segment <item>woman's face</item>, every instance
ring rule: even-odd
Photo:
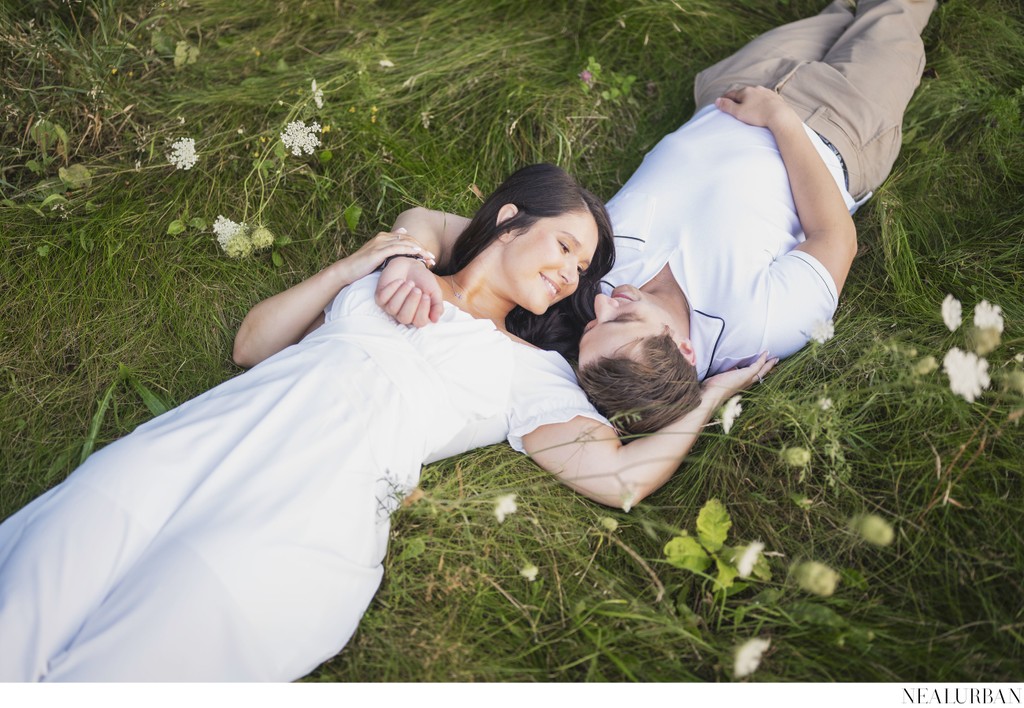
[[[540,219],[525,231],[514,234],[504,234],[499,239],[504,243],[503,264],[515,302],[534,314],[543,314],[550,306],[571,295],[578,287],[580,274],[589,267],[598,243],[597,225],[588,211]]]

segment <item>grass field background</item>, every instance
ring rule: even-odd
[[[1024,534],[1022,530],[1024,315],[1024,10],[1013,0],[948,0],[939,7],[924,34],[929,59],[923,83],[907,114],[903,151],[890,178],[856,217],[861,247],[835,320],[836,337],[788,359],[743,399],[744,410],[727,436],[713,423],[671,483],[629,513],[597,506],[567,490],[502,444],[425,468],[420,500],[396,514],[383,586],[348,648],[309,677],[329,681],[732,681],[735,648],[755,636],[772,640],[752,681],[1020,681],[1024,664]],[[4,1],[0,12],[0,519],[62,480],[90,451],[241,371],[229,359],[234,332],[249,307],[351,251],[413,204],[467,214],[513,169],[535,161],[557,162],[603,198],[610,198],[657,140],[691,115],[693,75],[773,26],[816,13],[821,0],[389,1]],[[713,567],[702,575],[669,563],[663,547],[683,530],[695,535],[699,511],[711,498],[722,501],[731,519],[728,546],[763,541],[770,578],[738,579],[722,590]],[[953,393],[940,364],[950,347],[970,348],[970,310],[983,299],[1003,307],[1002,343],[987,355],[992,385],[972,404]],[[210,229],[218,215],[267,227],[277,237],[273,247],[244,258],[228,258]],[[322,145],[312,156],[284,154],[277,137],[290,120],[319,121]],[[803,561],[821,562],[839,574],[834,593],[808,592],[796,568]],[[876,514],[895,532],[890,545],[872,545],[850,522]],[[169,144],[193,137],[199,161],[187,171],[168,163]],[[964,327],[949,332],[938,309],[947,292],[964,301]],[[518,510],[499,524],[493,511],[499,497],[515,493]],[[782,452],[805,449],[809,459],[793,466]],[[589,65],[597,80],[589,91],[578,76]],[[314,78],[325,96],[318,110],[310,88]]]

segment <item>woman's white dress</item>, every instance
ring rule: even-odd
[[[519,450],[521,436],[542,425],[584,415],[603,422],[577,387],[571,370],[560,356],[511,341],[485,320],[476,320],[448,304],[439,323],[420,329],[397,325],[372,302],[376,277],[368,277],[343,290],[327,309],[325,324],[300,342],[241,375],[143,425],[128,436],[96,452],[62,484],[44,494],[0,525],[0,681],[291,680],[302,676],[339,651],[350,638],[381,580],[390,513],[417,482],[422,462],[506,437]]]

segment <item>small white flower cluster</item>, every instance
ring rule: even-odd
[[[247,256],[258,250],[268,248],[274,243],[274,237],[271,231],[265,227],[261,226],[253,228],[243,223],[237,223],[219,214],[213,225],[213,230],[219,244],[226,254],[233,258]]]
[[[813,325],[810,338],[822,345],[835,336],[834,322],[831,319],[827,321],[818,321]]]
[[[313,78],[311,85],[311,89],[313,97],[315,104],[318,109],[322,109],[324,104],[323,97],[323,90],[318,88],[317,81]]]
[[[974,307],[972,338],[975,352],[966,352],[955,346],[948,351],[943,361],[943,369],[949,379],[951,390],[969,402],[974,402],[990,384],[989,365],[984,356],[999,346],[1004,328],[1004,323],[1001,307],[983,300]],[[943,301],[941,308],[942,319],[951,332],[959,328],[962,322],[962,303],[949,293]]]
[[[743,410],[741,403],[740,405],[741,395],[735,395],[726,402],[722,409],[721,416],[721,421],[724,433],[728,434],[735,420]]]
[[[512,493],[498,497],[495,504],[494,513],[499,523],[503,523],[506,517],[517,511],[516,498],[516,494]]]
[[[945,356],[943,362],[943,369],[949,378],[951,390],[969,402],[973,402],[990,383],[987,360],[978,356],[972,352],[965,352],[954,346]]]
[[[173,164],[176,169],[187,170],[191,169],[197,162],[198,157],[195,148],[195,139],[184,137],[177,140],[171,144],[171,150],[167,155],[167,160]]]
[[[296,156],[301,156],[303,152],[313,154],[315,148],[322,143],[317,135],[321,130],[320,124],[314,121],[309,127],[302,121],[294,121],[287,124],[285,131],[279,135],[285,146]]]

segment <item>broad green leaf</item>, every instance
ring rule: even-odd
[[[195,63],[200,53],[198,48],[188,43],[187,41],[182,40],[176,43],[174,54],[174,65],[176,69],[186,65]]]
[[[275,267],[280,267],[284,265],[284,260],[280,253],[276,249],[272,253],[272,261]]]
[[[25,163],[25,167],[35,174],[37,175],[41,175],[43,171],[42,165],[36,160],[29,160]]]
[[[188,221],[188,225],[193,228],[204,232],[207,228],[207,222],[203,219],[199,217],[194,217]]]
[[[38,255],[43,257],[47,256],[50,250],[50,244],[45,244],[47,245],[38,246],[36,250]]]
[[[51,194],[42,200],[40,207],[45,209],[46,208],[51,207],[56,204],[66,204],[68,201],[63,195],[56,193],[55,194]]]
[[[92,176],[89,170],[83,164],[76,164],[68,167],[61,167],[58,172],[59,177],[68,189],[77,189],[91,186],[92,182]]]
[[[343,217],[347,226],[350,231],[354,232],[358,225],[362,212],[362,208],[355,204],[351,204],[343,213]]]
[[[758,558],[754,565],[752,572],[753,576],[763,581],[770,581],[772,577],[770,566],[766,557],[762,554]]]
[[[183,221],[179,219],[174,219],[168,226],[166,232],[167,235],[176,235],[181,233],[186,230],[186,225]]]
[[[318,159],[321,164],[326,164],[330,162],[333,158],[333,152],[330,150],[323,150],[318,153]]]
[[[287,148],[281,140],[277,140],[274,146],[273,152],[276,158],[280,160],[285,160],[288,156],[289,153]]]
[[[664,554],[671,565],[696,572],[703,572],[710,565],[710,558],[695,538],[688,536],[677,536],[669,541],[664,548]]]
[[[274,237],[274,242],[278,247],[282,247],[286,246],[292,242],[292,238],[287,235],[278,235]]]
[[[732,524],[725,507],[718,499],[711,499],[704,506],[699,513],[697,521],[697,532],[701,542],[708,551],[715,552],[721,548],[725,541]]]
[[[715,556],[715,562],[717,570],[717,575],[715,579],[716,590],[726,590],[732,586],[734,580],[738,574],[736,567],[731,563],[718,556]]]

